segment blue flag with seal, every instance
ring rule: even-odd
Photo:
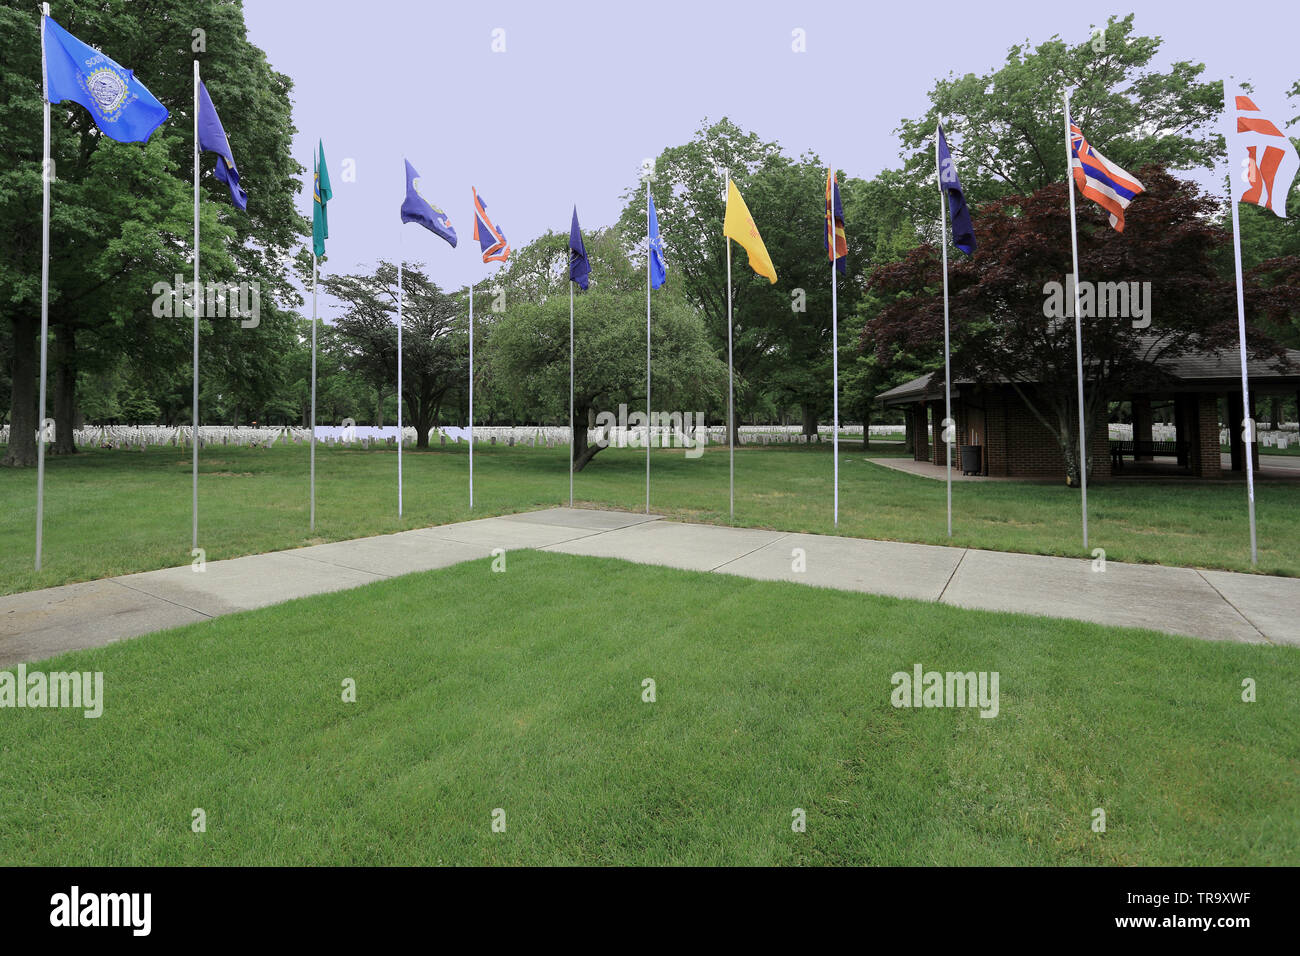
[[[122,142],[144,142],[168,117],[168,111],[132,73],[108,57],[79,40],[49,17],[43,17],[43,48],[46,98],[51,104],[67,101],[77,102],[89,111],[99,129],[109,138]]]
[[[448,242],[453,248],[457,246],[458,238],[447,214],[439,207],[424,197],[420,191],[421,177],[409,161],[404,160],[406,176],[406,195],[401,207],[401,222],[406,223],[414,222],[423,226]]]
[[[228,185],[234,205],[243,210],[247,210],[248,193],[241,185],[240,178],[226,134],[204,83],[200,81],[199,92],[198,135],[200,150],[216,153],[218,157],[214,174],[218,180]]]
[[[570,261],[569,272],[571,281],[576,282],[583,291],[588,290],[590,270],[590,265],[580,229],[575,205],[573,213],[569,243]]]
[[[973,254],[976,244],[969,210],[966,203],[963,190],[942,129],[941,123],[937,128],[938,142],[938,174],[941,188],[947,197],[952,229],[952,240],[955,246],[968,254]]]
[[[652,196],[649,200],[649,246],[651,258],[651,283],[652,289],[657,289],[665,283],[667,275],[666,262],[664,258],[662,244],[656,212]]]

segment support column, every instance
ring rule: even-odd
[[[1228,394],[1227,401],[1227,419],[1225,423],[1229,436],[1231,471],[1237,473],[1244,472],[1245,462],[1243,451],[1244,445],[1242,437],[1243,403],[1240,392]]]
[[[1251,419],[1256,422],[1256,428],[1253,442],[1251,443],[1250,452],[1252,456],[1252,463],[1256,476],[1258,476],[1259,466],[1259,440],[1258,431],[1257,398],[1256,393],[1253,387],[1250,393],[1250,399],[1251,403],[1250,414]]]
[[[926,401],[921,401],[914,408],[912,413],[914,417],[914,461],[930,461],[930,446],[927,431],[928,418]]]
[[[944,405],[940,402],[931,403],[931,437],[932,452],[930,459],[934,464],[942,466],[946,463],[946,446],[942,439],[942,425]]]
[[[1134,441],[1151,441],[1153,436],[1153,419],[1151,403],[1151,397],[1147,394],[1136,394],[1131,399],[1133,434]],[[1152,455],[1135,456],[1136,461],[1151,461]]]
[[[1193,425],[1193,416],[1189,408],[1189,396],[1178,392],[1174,397],[1174,423],[1176,440],[1189,446],[1192,439]],[[1188,462],[1180,457],[1179,466],[1185,466]]]
[[[1196,425],[1195,434],[1191,447],[1191,463],[1194,476],[1201,478],[1218,478],[1222,476],[1221,455],[1219,442],[1218,405],[1217,395],[1210,393],[1201,393],[1196,398]]]

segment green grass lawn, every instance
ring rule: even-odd
[[[475,450],[476,509],[467,508],[466,446],[405,455],[405,515],[396,515],[396,452],[318,448],[316,534],[308,532],[307,447],[209,448],[200,458],[200,545],[210,560],[568,503],[567,450],[484,445]],[[39,576],[32,571],[35,508],[35,471],[0,470],[0,593],[190,563],[190,459],[185,449],[154,448],[147,451],[92,450],[47,461],[45,567]],[[841,444],[841,522],[831,523],[832,464],[829,445],[742,448],[736,452],[736,523],[744,526],[946,544],[944,483],[899,473],[866,462],[860,444]],[[1174,480],[1097,484],[1089,488],[1091,546],[1105,548],[1108,559],[1250,570],[1244,484],[1191,484]],[[954,486],[954,545],[1049,554],[1082,555],[1078,493],[1062,485],[989,481]],[[695,461],[672,449],[652,453],[652,510],[691,521],[728,522],[727,450],[715,446]],[[1300,575],[1300,483],[1261,483],[1257,493],[1261,572]],[[640,510],[644,507],[644,451],[608,449],[575,478],[578,505]],[[898,454],[897,447],[873,445],[871,456]]]
[[[40,669],[102,671],[105,704],[98,720],[67,710],[0,710],[0,864],[1300,864],[1300,651],[1279,647],[1230,644],[563,555],[518,551],[500,575],[484,560],[222,618],[44,662]],[[970,709],[895,709],[890,676],[920,663],[926,670],[999,672],[999,715],[989,720]],[[1239,699],[1246,676],[1258,681],[1258,703]],[[807,811],[807,832],[791,832],[794,809]],[[193,809],[206,812],[207,832],[191,832]],[[344,679],[356,681],[356,703],[341,701]],[[1091,830],[1095,807],[1106,812],[1105,833]],[[656,682],[656,702],[642,702],[644,679]],[[496,808],[505,810],[505,833],[490,829]]]

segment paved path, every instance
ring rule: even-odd
[[[896,457],[868,457],[861,460],[897,471],[946,482],[947,471],[945,466],[926,461],[916,461],[910,458]],[[1288,480],[1300,479],[1300,456],[1262,455],[1255,475],[1261,480],[1277,479]],[[954,482],[1003,481],[1013,481],[1058,484],[1059,479],[1028,479],[1021,477],[989,476],[979,475],[963,476],[955,458],[952,474]],[[1176,472],[1174,460],[1168,459],[1168,472],[1158,473],[1136,471],[1129,476],[1135,479],[1168,477],[1174,479],[1181,479],[1190,477]],[[1232,478],[1230,455],[1221,454],[1224,478]],[[1234,476],[1244,482],[1244,473]]]
[[[1300,646],[1300,579],[1109,562],[1104,573],[1094,572],[1086,560],[684,523],[631,513],[558,508],[207,563],[203,573],[185,566],[0,597],[0,666],[5,667],[234,612],[490,556],[493,549],[531,548],[896,596],[969,607],[1082,619],[1110,625],[1136,626],[1212,639]],[[801,549],[805,570],[794,570]]]

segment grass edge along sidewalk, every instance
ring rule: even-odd
[[[104,713],[94,720],[72,710],[0,710],[0,863],[9,864],[959,864],[1236,865],[1300,863],[1300,747],[1300,654],[1290,648],[1205,642],[1143,632],[587,558],[527,551],[510,555],[506,573],[492,573],[490,557],[51,659],[44,667],[104,673]],[[893,707],[894,674],[925,670],[999,673],[999,715],[985,719],[975,707]],[[1258,680],[1258,702],[1242,702],[1243,679]],[[354,681],[355,703],[343,700],[347,680]]]
[[[318,527],[315,537],[306,529],[306,448],[210,448],[200,460],[200,548],[208,561],[559,505],[567,495],[565,449],[485,446],[476,454],[476,509],[468,510],[465,448],[405,454],[405,516],[396,517],[396,453],[329,448],[318,460]],[[841,522],[832,524],[830,449],[813,446],[741,448],[737,461],[737,525],[788,531],[1082,557],[1077,492],[1051,484],[996,482],[963,484],[955,493],[955,537],[946,538],[942,483],[896,473],[865,461],[860,449],[841,448]],[[189,459],[181,449],[152,448],[144,452],[92,449],[50,463],[47,477],[45,571],[33,573],[34,488],[30,473],[0,470],[0,594],[191,563]],[[1092,545],[1106,550],[1108,560],[1250,571],[1243,488],[1238,483],[1198,484],[1168,482],[1097,485],[1090,495]],[[682,520],[728,525],[726,447],[718,447],[691,461],[672,450],[652,454],[652,511]],[[1300,576],[1300,482],[1263,485],[1257,495],[1261,546],[1260,571]],[[585,506],[640,511],[644,501],[644,455],[634,450],[608,449],[575,478],[578,500]]]
[[[0,597],[0,665],[40,659],[62,651],[95,646],[169,627],[485,557],[504,570],[510,552],[541,549],[915,599],[982,609],[1063,617],[1116,626],[1135,626],[1217,640],[1300,644],[1300,580],[1109,562],[1103,569],[1094,561],[683,523],[635,513],[557,508],[156,571]]]

